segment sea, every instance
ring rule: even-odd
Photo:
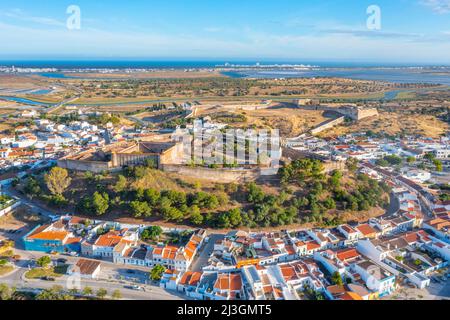
[[[33,68],[51,68],[59,70],[55,72],[43,72],[38,75],[49,78],[82,78],[83,76],[74,76],[67,70],[92,69],[184,69],[209,68],[228,66],[227,68],[220,68],[223,75],[233,78],[260,78],[264,79],[330,77],[337,77],[358,80],[383,81],[397,83],[418,83],[450,86],[450,65],[402,64],[385,63],[345,62],[301,61],[268,61],[233,60],[229,61],[223,60],[130,60],[97,59],[93,60],[14,60],[0,61],[0,67]],[[298,69],[282,67],[284,65],[304,65],[310,68]],[[397,91],[387,94],[386,99],[391,99],[397,96]],[[106,74],[98,79],[109,79]],[[130,78],[134,77],[130,73]]]

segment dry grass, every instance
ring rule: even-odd
[[[146,176],[132,183],[131,187],[134,189],[142,188],[147,189],[151,188],[159,190],[173,190],[182,191],[183,189],[178,184],[175,179],[166,173],[161,171],[157,170],[148,169]]]
[[[265,109],[253,110],[243,110],[231,111],[225,107],[219,107],[204,109],[198,114],[203,116],[225,112],[244,115],[248,120],[244,123],[231,124],[231,126],[243,126],[248,127],[255,126],[259,128],[274,128],[280,130],[280,134],[284,137],[294,137],[306,132],[321,123],[329,119],[330,118],[325,117],[323,111],[303,110],[285,107],[278,107],[276,106]]]
[[[450,128],[449,125],[433,116],[425,115],[407,115],[400,113],[381,112],[379,117],[367,119],[359,122],[359,123],[348,126],[338,126],[321,134],[322,137],[336,137],[344,134],[371,130],[377,133],[386,133],[390,135],[394,135],[402,132],[408,134],[416,134],[436,138],[447,132]]]
[[[14,270],[14,267],[9,265],[5,265],[7,266],[0,266],[0,276],[3,276],[8,274]]]

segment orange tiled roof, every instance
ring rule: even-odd
[[[218,289],[222,291],[240,291],[242,287],[242,282],[241,275],[239,274],[220,274],[217,279],[215,283],[214,288]]]
[[[82,238],[80,237],[74,237],[72,238],[68,238],[66,242],[66,244],[69,244],[78,243],[82,241]]]
[[[69,232],[65,231],[45,231],[43,232],[35,233],[27,238],[31,239],[50,240],[55,240],[64,241],[69,234]]]
[[[293,246],[292,245],[289,245],[285,246],[285,248],[286,250],[289,255],[294,255],[296,252]]]
[[[110,247],[116,246],[122,239],[122,236],[120,236],[113,232],[109,232],[109,233],[103,235],[99,237],[95,243],[95,245],[99,246]]]
[[[363,300],[363,298],[361,296],[356,293],[349,291],[347,291],[341,296],[340,297],[341,300]]]
[[[188,271],[187,273],[186,271],[180,281],[180,284],[185,285],[189,285],[196,286],[199,282],[201,278],[202,274],[203,273],[198,272],[194,272]]]
[[[339,260],[343,261],[358,257],[360,254],[358,253],[356,249],[352,248],[350,249],[346,249],[338,251],[336,255]]]
[[[376,234],[376,230],[373,228],[368,224],[363,224],[356,227],[364,236],[369,236],[375,234]]]
[[[309,242],[306,244],[307,250],[308,251],[320,248],[320,246],[317,242],[313,241],[312,241],[310,242]]]
[[[280,269],[284,279],[287,281],[292,280],[294,280],[298,278],[296,273],[294,267],[293,267],[289,265],[283,265],[285,266],[280,266]]]

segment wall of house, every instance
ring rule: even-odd
[[[14,202],[12,205],[8,206],[10,207],[5,208],[2,210],[0,210],[0,217],[10,212],[16,208],[21,205],[21,202],[19,201]]]

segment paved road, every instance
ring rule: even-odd
[[[80,284],[81,290],[88,286],[95,292],[99,289],[106,289],[110,295],[116,290],[120,291],[123,299],[132,300],[183,300],[183,296],[178,296],[159,287],[154,286],[144,291],[133,290],[131,289],[126,289],[123,284],[118,284],[104,281],[86,280],[83,279]],[[55,281],[31,280],[24,280],[19,282],[15,279],[4,279],[0,278],[0,282],[8,285],[12,287],[13,286],[20,290],[21,289],[49,289],[56,285],[61,286],[67,290],[68,276],[63,276],[65,277],[59,278]]]
[[[40,213],[43,216],[50,217],[48,216],[57,215],[62,215],[65,213],[56,211],[50,211],[47,209],[37,204],[30,200],[22,194],[13,189],[11,186],[2,186],[1,191],[5,194],[9,196],[13,196],[19,198],[22,203],[23,204],[29,207],[36,213]]]
[[[400,208],[400,203],[398,199],[393,192],[390,195],[390,203],[387,209],[386,208],[386,213],[381,217],[383,218],[387,218],[398,212]]]
[[[221,234],[210,234],[208,243],[204,244],[202,248],[200,250],[196,259],[191,266],[191,270],[196,272],[200,272],[202,271],[202,267],[208,265],[208,261],[211,253],[213,252],[215,242],[219,240],[223,240],[225,235]]]
[[[80,285],[81,289],[87,286],[91,287],[95,293],[100,287],[105,289],[110,293],[119,289],[124,299],[139,300],[182,300],[187,298],[177,292],[167,291],[157,286],[139,283],[130,281],[132,277],[127,277],[128,281],[115,279],[101,278],[97,280],[91,279],[80,279]],[[0,282],[19,289],[46,289],[51,288],[56,285],[59,285],[66,289],[70,289],[69,285],[73,282],[69,276],[65,275],[55,281],[35,280],[25,279],[25,274],[36,259],[47,254],[43,253],[26,251],[19,249],[15,249],[15,253],[22,257],[15,265],[16,269],[11,273],[0,278]],[[137,275],[138,271],[143,271],[143,268],[131,266],[117,265],[107,261],[102,261],[102,269],[101,274],[123,274],[125,270],[133,270]],[[68,264],[74,264],[80,258],[60,255],[51,256],[54,261],[60,258],[66,259]],[[145,289],[145,291],[134,290],[125,288],[137,284]],[[146,269],[144,274],[148,274],[148,269]]]

